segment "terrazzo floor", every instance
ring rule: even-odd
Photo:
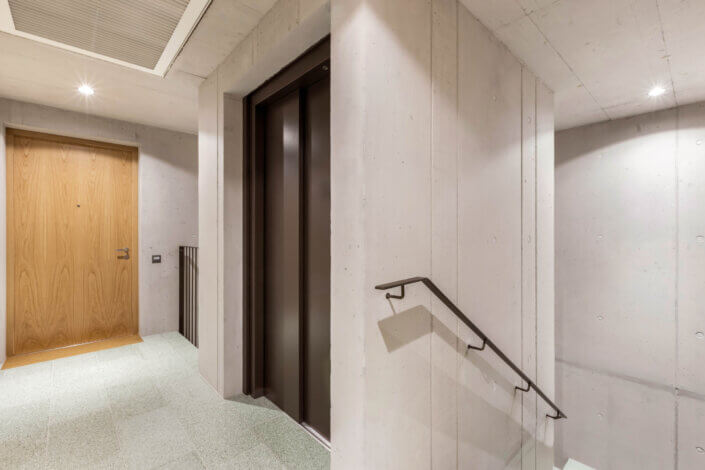
[[[224,401],[197,373],[197,350],[177,332],[145,337],[142,343],[21,367],[0,372],[0,469],[329,469],[329,451],[270,402],[262,398],[255,400],[245,396]]]

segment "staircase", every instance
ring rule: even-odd
[[[563,468],[563,470],[597,470],[593,468],[572,459],[569,459],[568,461]],[[554,470],[560,470],[559,468],[555,467],[554,466]]]

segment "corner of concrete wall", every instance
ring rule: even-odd
[[[199,197],[199,258],[198,275],[199,369],[203,377],[215,388],[219,390],[218,374],[219,368],[218,340],[219,336],[218,329],[218,245],[219,236],[218,229],[218,149],[218,97],[217,76],[210,76],[199,88],[199,135],[198,139],[199,153],[198,191]]]
[[[223,287],[223,330],[222,341],[223,369],[223,395],[228,398],[243,392],[243,386],[243,257],[242,253],[243,243],[244,190],[243,179],[243,100],[225,93],[223,100],[223,152],[224,156],[223,187]]]
[[[554,93],[545,85],[537,81],[536,108],[536,146],[537,150],[536,191],[536,221],[537,227],[536,256],[537,260],[536,283],[537,290],[536,347],[536,382],[552,400],[560,405],[555,388],[555,270],[554,266],[555,252],[555,189],[554,178],[555,152]],[[542,404],[537,415],[537,428],[536,432],[537,448],[537,469],[552,469],[554,465],[554,437],[556,421],[545,418],[544,414],[553,412]]]
[[[7,314],[7,304],[6,297],[7,277],[6,262],[0,262],[0,364],[4,363],[6,359],[6,336]],[[6,190],[0,191],[0,249],[5,253],[7,244],[6,237],[7,233],[6,218]],[[5,139],[6,135],[4,120],[0,120],[0,181],[6,182],[6,143]],[[0,109],[4,108],[7,101],[0,99]],[[5,256],[1,257],[4,261]]]
[[[327,35],[330,31],[330,5],[328,0],[279,0],[252,31],[236,47],[199,88],[199,296],[199,367],[202,375],[222,396],[229,397],[242,393],[242,318],[242,271],[243,265],[242,214],[242,98]]]
[[[366,13],[355,0],[333,1],[331,12],[331,60],[333,65],[331,71],[331,314],[331,467],[338,470],[367,468],[364,455],[365,378],[365,328],[366,316],[365,295],[369,286],[365,283],[364,268],[367,258],[365,232],[364,164],[361,157],[364,152],[365,92],[363,87],[365,70],[364,34],[366,26]]]
[[[229,206],[241,199],[235,169],[227,166],[242,160],[237,125],[229,128],[228,99],[235,111],[238,100],[331,31],[332,63],[331,78],[332,290],[331,323],[332,467],[336,469],[383,468],[428,468],[435,453],[456,454],[464,465],[488,466],[510,461],[510,466],[519,466],[523,455],[522,400],[512,387],[519,384],[498,359],[455,351],[473,338],[421,287],[408,290],[405,301],[391,303],[373,289],[375,284],[415,275],[439,275],[445,288],[456,292],[458,303],[482,324],[518,364],[525,360],[533,370],[546,368],[539,380],[549,389],[552,381],[550,345],[539,350],[537,336],[550,341],[552,264],[549,258],[531,258],[531,251],[544,254],[553,249],[551,230],[552,176],[546,172],[552,161],[552,98],[534,78],[534,114],[522,114],[522,65],[463,7],[452,0],[336,0],[331,6],[318,0],[281,0],[202,87],[199,127],[199,158],[205,170],[199,173],[199,204],[209,205],[199,216],[201,246],[211,243],[210,254],[201,259],[201,273],[213,283],[199,282],[202,321],[213,322],[201,329],[201,345],[211,341],[222,344],[202,349],[200,356],[202,374],[224,394],[227,374],[241,366],[241,352],[222,342],[241,341],[241,294],[228,292],[230,281],[237,282],[242,256],[236,233],[238,220],[227,221]],[[528,401],[536,413],[527,415],[530,438],[535,449],[545,408]],[[449,407],[433,401],[433,391],[448,387],[458,395]],[[522,270],[522,248],[536,268],[550,271],[530,278],[530,269]],[[536,308],[529,313],[530,299],[521,296],[523,282],[536,295]],[[522,187],[522,164],[534,169],[531,182]],[[536,195],[536,203],[522,207],[522,192]],[[522,227],[540,234],[540,240],[522,238]],[[438,204],[443,198],[456,201],[455,211]],[[430,355],[453,356],[450,367]],[[299,15],[312,10],[309,21]],[[445,460],[439,459],[436,468],[443,468]],[[533,120],[521,128],[525,116]]]

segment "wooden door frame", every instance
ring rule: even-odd
[[[264,177],[262,165],[263,153],[262,113],[257,109],[299,88],[314,83],[329,74],[330,62],[330,37],[326,37],[246,97],[243,104],[243,184],[243,341],[243,393],[256,397],[264,395],[264,349],[263,304],[264,265],[263,250],[264,220],[263,213]],[[303,324],[299,324],[300,331],[303,335]],[[303,356],[298,363],[303,366]],[[303,401],[303,394],[299,393],[300,400]]]
[[[132,172],[133,226],[131,238],[134,247],[131,251],[134,261],[133,266],[131,308],[132,308],[133,334],[138,334],[139,328],[139,211],[138,179],[139,153],[138,147],[104,142],[82,138],[71,137],[9,127],[6,127],[6,271],[6,354],[8,358],[14,356],[15,325],[14,296],[14,188],[13,184],[14,170],[14,136],[46,140],[53,142],[131,152],[132,156]]]

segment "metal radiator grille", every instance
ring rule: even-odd
[[[190,0],[8,0],[16,30],[151,69],[155,67],[186,8]]]

